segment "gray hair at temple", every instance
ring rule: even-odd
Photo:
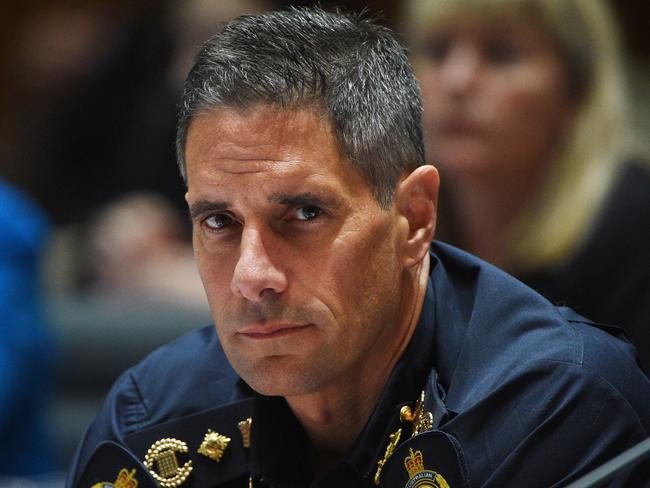
[[[202,47],[184,85],[178,118],[176,146],[179,169],[186,182],[185,144],[189,127],[194,117],[218,107],[246,110],[261,104],[273,105],[281,109],[312,108],[331,121],[340,155],[364,176],[376,199],[384,209],[390,206],[395,187],[402,174],[411,171],[425,162],[421,123],[422,102],[419,89],[404,49],[389,29],[378,25],[364,15],[332,13],[316,8],[294,8],[289,10],[242,16],[228,23]]]

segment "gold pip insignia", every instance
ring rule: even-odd
[[[252,423],[252,419],[250,417],[237,423],[241,433],[242,439],[242,443],[244,448],[250,448],[250,431]]]
[[[400,411],[400,420],[411,422],[413,430],[412,436],[433,429],[433,416],[431,412],[424,410],[425,400],[425,392],[422,390],[420,397],[416,403],[415,411],[412,411],[409,406],[402,407]]]
[[[136,468],[130,471],[124,468],[119,471],[118,476],[114,483],[106,482],[100,482],[95,484],[90,488],[105,488],[109,487],[118,488],[137,488],[138,483],[134,476],[136,472]]]
[[[386,449],[384,456],[382,460],[378,461],[378,465],[377,470],[375,474],[374,481],[376,485],[379,485],[381,473],[384,465],[393,453],[400,439],[402,430],[400,427],[398,430],[389,436],[389,442]]]
[[[409,448],[410,455],[404,459],[404,464],[409,476],[409,480],[405,486],[405,488],[450,488],[447,482],[442,475],[433,471],[425,469],[422,452],[419,449],[414,452],[412,448]]]
[[[215,432],[209,429],[207,433],[205,434],[204,439],[197,452],[215,461],[219,462],[222,457],[224,452],[231,440],[230,438]]]
[[[156,481],[164,488],[176,488],[185,482],[193,469],[191,460],[187,462],[180,468],[176,456],[176,452],[188,452],[188,448],[185,442],[171,438],[164,438],[156,442],[150,447],[145,456],[144,464],[148,469]]]

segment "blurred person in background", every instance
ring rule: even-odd
[[[54,470],[55,455],[52,433],[46,425],[45,412],[52,384],[51,371],[54,357],[53,342],[43,316],[39,266],[49,229],[48,221],[41,209],[25,193],[0,176],[0,484],[2,475],[17,476],[40,474]]]
[[[602,1],[593,0],[409,0],[406,5],[407,28],[413,41],[413,59],[423,92],[425,135],[428,153],[440,169],[442,181],[440,237],[510,271],[555,303],[564,303],[596,321],[624,326],[647,368],[650,364],[650,176],[645,159],[638,156],[628,126],[621,54],[613,16]]]
[[[154,297],[165,303],[175,303],[180,306],[202,308],[207,307],[202,286],[197,273],[192,250],[183,237],[184,224],[171,204],[161,196],[151,192],[141,191],[118,199],[100,210],[89,225],[88,252],[89,270],[93,277],[93,292],[108,300],[122,302],[145,301]]]
[[[48,126],[61,98],[57,96],[67,83],[74,84],[79,79],[80,69],[88,59],[85,55],[88,51],[73,41],[72,32],[89,33],[88,24],[77,15],[69,18],[70,36],[51,36],[54,25],[62,18],[43,7],[25,7],[3,19],[12,36],[4,45],[2,53],[3,79],[0,88],[0,268],[0,486],[32,486],[25,478],[44,480],[62,465],[55,436],[55,425],[49,415],[59,353],[58,334],[53,329],[45,311],[42,281],[42,260],[51,235],[51,218],[41,191],[50,171],[56,171],[56,167],[46,168],[36,164],[33,156],[40,150],[46,150],[50,134],[38,129]],[[62,56],[51,56],[58,49]]]

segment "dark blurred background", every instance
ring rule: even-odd
[[[279,0],[257,1],[140,1],[121,2],[113,0],[77,1],[32,0],[28,2],[4,3],[0,24],[0,61],[3,67],[0,90],[1,171],[30,192],[46,210],[57,226],[77,223],[117,196],[137,190],[149,189],[169,197],[175,209],[183,209],[183,189],[176,175],[173,150],[174,105],[178,88],[195,47],[219,20],[243,10],[314,4],[309,1],[284,2]],[[640,0],[609,0],[622,25],[631,74],[638,127],[646,130],[648,122],[644,117],[648,107],[643,87],[650,61],[650,37],[647,33],[645,3]],[[383,21],[392,28],[399,25],[400,2],[385,0],[320,1],[324,7],[382,12]]]
[[[42,400],[51,435],[55,474],[32,478],[37,486],[61,486],[63,473],[86,424],[116,376],[156,347],[190,329],[211,321],[189,248],[189,224],[185,214],[184,187],[176,169],[174,150],[175,107],[183,77],[198,46],[220,23],[241,13],[294,5],[313,5],[310,1],[281,2],[268,0],[92,1],[35,0],[3,2],[0,31],[0,174],[42,211],[52,225],[40,256],[43,284],[42,300],[51,348],[55,351],[51,364],[52,388],[43,390]],[[643,141],[650,130],[650,38],[647,25],[646,2],[639,0],[610,0],[621,24],[634,111],[634,126]],[[392,27],[399,27],[400,2],[387,0],[365,1],[320,1],[322,7],[382,12],[381,21]],[[36,486],[12,479],[6,486]]]

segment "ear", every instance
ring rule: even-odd
[[[437,213],[437,206],[439,182],[439,175],[437,169],[429,164],[419,167],[400,181],[397,186],[394,198],[395,208],[402,222],[407,224],[403,229],[405,233],[401,237],[403,266],[411,267],[419,263],[426,255],[435,232]]]

